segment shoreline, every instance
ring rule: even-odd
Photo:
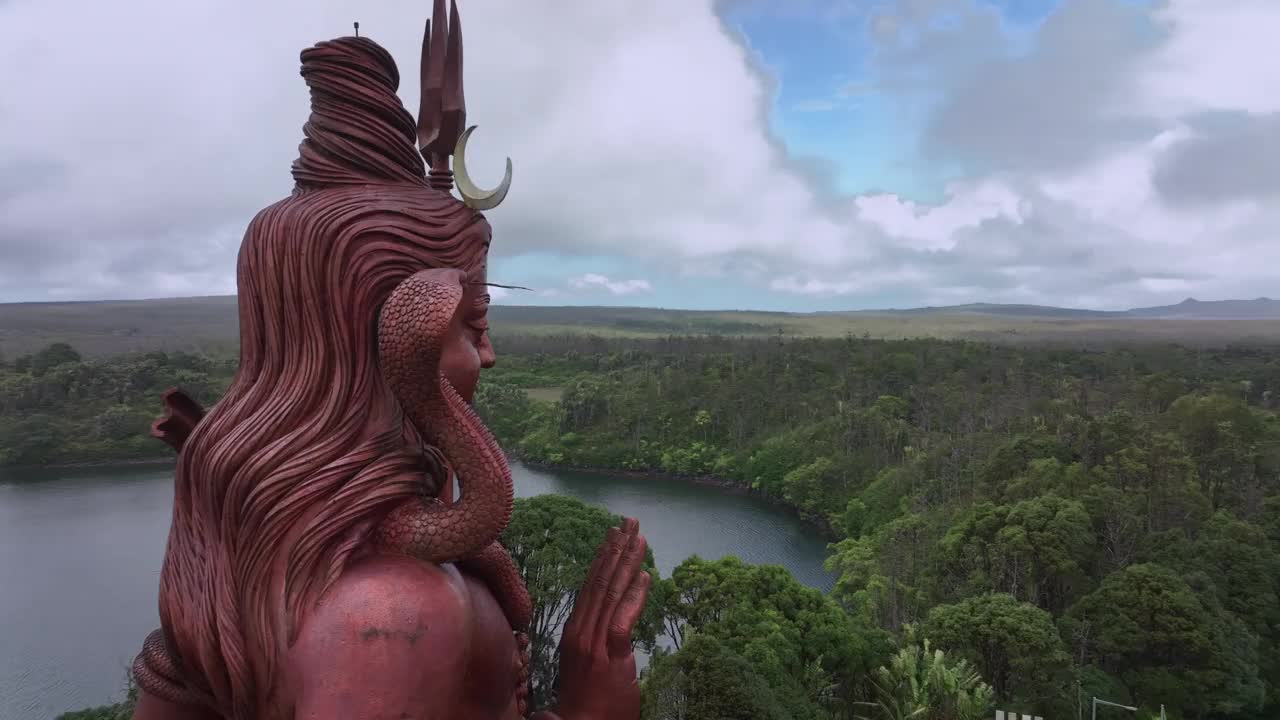
[[[824,538],[834,542],[840,539],[838,533],[822,518],[807,515],[794,506],[780,499],[768,496],[734,481],[714,476],[692,476],[660,471],[628,470],[614,468],[545,463],[524,458],[508,453],[508,461],[517,462],[533,469],[545,471],[562,471],[590,473],[635,480],[645,480],[654,479],[680,482],[715,488],[719,491],[739,495],[755,497],[777,509],[786,512],[818,531]],[[22,465],[0,466],[0,479],[8,472],[25,472],[51,470],[87,470],[97,468],[126,467],[155,467],[176,464],[175,456],[164,458],[141,458],[114,460],[73,462],[44,465]]]
[[[822,518],[807,515],[794,506],[780,499],[771,497],[731,480],[713,476],[692,476],[658,471],[626,470],[603,467],[580,466],[545,463],[522,458],[516,455],[508,454],[509,461],[518,462],[530,468],[545,471],[563,471],[589,473],[638,480],[656,479],[674,481],[716,488],[722,492],[755,497],[775,508],[791,515],[818,531],[825,539],[835,542],[841,539],[835,529]]]
[[[29,465],[0,465],[0,475],[8,471],[29,471],[52,470],[83,469],[122,467],[174,465],[176,461],[176,456],[165,458],[142,458],[55,463],[51,464]]]

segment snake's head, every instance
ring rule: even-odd
[[[383,307],[379,320],[379,343],[382,361],[387,372],[398,379],[401,388],[432,382],[442,376],[468,404],[472,401],[481,369],[492,366],[496,359],[488,335],[487,313],[490,300],[482,279],[471,281],[466,272],[458,269],[442,268],[419,271],[402,282],[392,292]]]
[[[461,269],[453,268],[431,268],[415,273],[408,279],[426,283],[436,284],[462,291],[467,283],[467,273]]]

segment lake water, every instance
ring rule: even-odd
[[[134,468],[30,471],[0,476],[0,720],[50,720],[60,712],[117,701],[122,696],[127,669],[146,634],[159,625],[156,607],[158,579],[170,518],[173,485],[169,468]],[[754,497],[674,480],[620,477],[578,472],[549,472],[513,465],[516,494],[521,497],[550,493],[566,494],[638,519],[664,578],[686,557],[696,553],[709,560],[733,554],[750,563],[783,565],[802,583],[827,591],[834,579],[822,569],[826,542],[797,518]]]

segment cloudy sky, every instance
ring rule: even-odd
[[[498,180],[506,154],[515,164],[514,186],[504,205],[488,213],[495,230],[492,279],[536,289],[505,297],[506,302],[818,310],[987,302],[1027,302],[1109,309],[1199,299],[1280,295],[1280,4],[1264,0],[461,0],[469,120],[478,125],[469,165],[482,186]],[[244,227],[257,209],[286,195],[308,102],[297,53],[317,41],[350,33],[351,22],[390,50],[402,68],[401,98],[416,111],[418,50],[430,0],[183,0],[0,0],[0,301],[161,297],[234,293],[234,259]]]

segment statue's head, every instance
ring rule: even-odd
[[[396,95],[400,77],[388,52],[367,38],[351,37],[318,44],[302,53],[302,74],[311,90],[312,111],[293,171],[296,187],[293,196],[262,211],[249,227],[240,255],[238,279],[242,308],[242,341],[272,340],[262,334],[289,329],[276,322],[253,323],[268,316],[287,318],[293,323],[373,321],[388,293],[408,275],[425,268],[455,268],[465,272],[464,314],[455,341],[447,346],[442,362],[455,387],[469,400],[479,367],[493,363],[493,351],[483,330],[489,296],[486,287],[491,228],[479,211],[495,207],[505,198],[512,177],[509,158],[503,182],[493,191],[480,190],[470,179],[465,162],[466,145],[474,128],[467,128],[463,88],[461,28],[455,3],[446,24],[443,0],[436,0],[434,24],[428,22],[423,44],[420,108],[416,124]],[[313,340],[332,350],[333,332],[321,330]],[[318,312],[300,314],[298,305],[312,305]],[[456,179],[461,200],[449,194]],[[300,282],[309,286],[305,294],[297,294]],[[242,347],[242,361],[254,360]]]
[[[487,334],[487,259],[492,230],[480,211],[497,206],[508,190],[512,167],[497,190],[481,191],[467,176],[460,28],[456,5],[446,20],[443,0],[439,0],[423,41],[422,106],[416,123],[396,95],[400,76],[390,55],[370,39],[352,36],[321,43],[302,52],[302,74],[311,90],[311,112],[292,172],[296,185],[290,196],[260,211],[247,228],[237,263],[241,365],[225,396],[195,428],[178,458],[173,522],[161,583],[161,616],[166,635],[195,689],[226,716],[246,714],[270,692],[276,659],[289,642],[292,626],[366,543],[375,524],[406,497],[439,491],[448,475],[439,453],[425,445],[408,422],[380,373],[377,341],[378,311],[399,282],[426,268],[454,268],[464,272],[465,299],[441,358],[441,368],[464,397],[470,400],[480,368],[495,362]],[[461,199],[450,194],[455,179]]]

